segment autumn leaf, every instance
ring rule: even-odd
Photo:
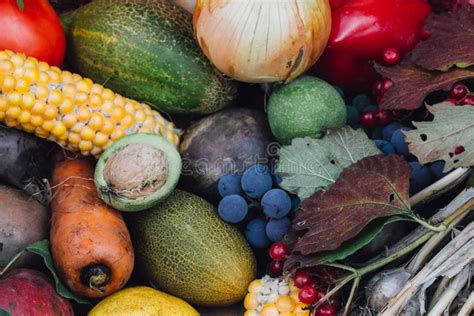
[[[302,202],[300,209],[293,222],[291,233],[299,236],[292,250],[292,254],[308,255],[336,249],[344,242],[359,234],[368,223],[377,218],[400,214],[411,214],[409,199],[409,179],[410,169],[408,164],[401,155],[378,155],[365,158],[345,169],[330,190],[325,192],[318,192]]]
[[[302,200],[309,197],[316,191],[329,188],[337,179],[343,169],[365,157],[373,155],[377,155],[381,153],[372,140],[370,140],[362,129],[354,130],[347,126],[339,129],[328,130],[326,136],[321,139],[305,138],[297,138],[293,140],[291,145],[282,147],[279,151],[279,161],[275,172],[283,179],[279,186],[290,192],[297,194]]]
[[[379,105],[380,108],[388,110],[397,110],[401,109],[410,110],[414,110],[424,105],[423,101],[429,93],[439,90],[449,90],[454,82],[474,77],[474,67],[464,69],[454,68],[447,72],[425,70],[417,66],[412,62],[408,60],[404,60],[399,65],[391,67],[386,67],[375,64],[375,68],[379,74],[386,78],[389,78],[393,83],[392,87],[384,94]]]
[[[459,167],[470,167],[474,166],[474,107],[470,106],[454,106],[450,103],[442,103],[427,107],[434,117],[433,121],[413,122],[415,129],[406,133],[406,140],[409,144],[409,149],[412,154],[416,156],[421,163],[427,163],[439,160],[446,160],[444,172]]]
[[[454,65],[463,68],[474,64],[474,7],[468,4],[466,4],[455,12],[449,12],[442,14],[434,14],[428,17],[426,24],[428,32],[432,35],[429,38],[419,43],[412,52],[412,60],[418,65],[425,69],[446,71]]]

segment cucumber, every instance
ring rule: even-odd
[[[96,166],[94,178],[99,196],[109,205],[120,211],[138,211],[148,209],[158,204],[167,198],[174,190],[178,182],[181,172],[181,158],[176,148],[163,137],[150,134],[133,134],[124,137],[117,141],[102,154]]]
[[[80,8],[66,18],[64,23],[67,27],[68,49],[68,62],[82,75],[90,78],[127,97],[145,102],[159,110],[173,114],[206,114],[214,112],[228,105],[234,99],[236,88],[235,83],[219,72],[204,55],[194,39],[192,24],[192,15],[183,9],[165,0],[146,1],[142,0],[96,0]]]

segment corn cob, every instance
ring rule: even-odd
[[[40,137],[56,142],[65,149],[82,152],[80,154],[98,156],[115,141],[128,134],[139,133],[152,133],[163,136],[171,143],[177,146],[179,142],[180,130],[147,105],[121,96],[89,79],[67,71],[62,71],[58,68],[24,55],[5,50],[0,52],[0,119],[5,125],[33,133]]]
[[[299,301],[298,293],[299,295],[299,290],[293,283],[293,281],[288,281],[284,279],[272,278],[269,276],[265,276],[261,279],[257,279],[251,282],[248,287],[248,293],[244,300],[244,307],[246,310],[243,316],[309,316],[310,312],[308,308],[310,306]]]

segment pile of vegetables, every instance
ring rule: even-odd
[[[98,0],[86,1],[8,0],[0,2],[0,239],[0,315],[233,315],[256,316],[410,315],[470,315],[474,312],[473,272],[474,146],[474,2],[470,0],[318,0],[296,1],[235,0],[223,1],[199,0]]]

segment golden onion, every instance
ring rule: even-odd
[[[323,52],[329,38],[331,25],[331,16],[329,0],[197,0],[194,12],[194,29],[196,37],[203,51],[219,70],[237,80],[253,83],[260,83],[281,81],[290,82],[314,64]]]

